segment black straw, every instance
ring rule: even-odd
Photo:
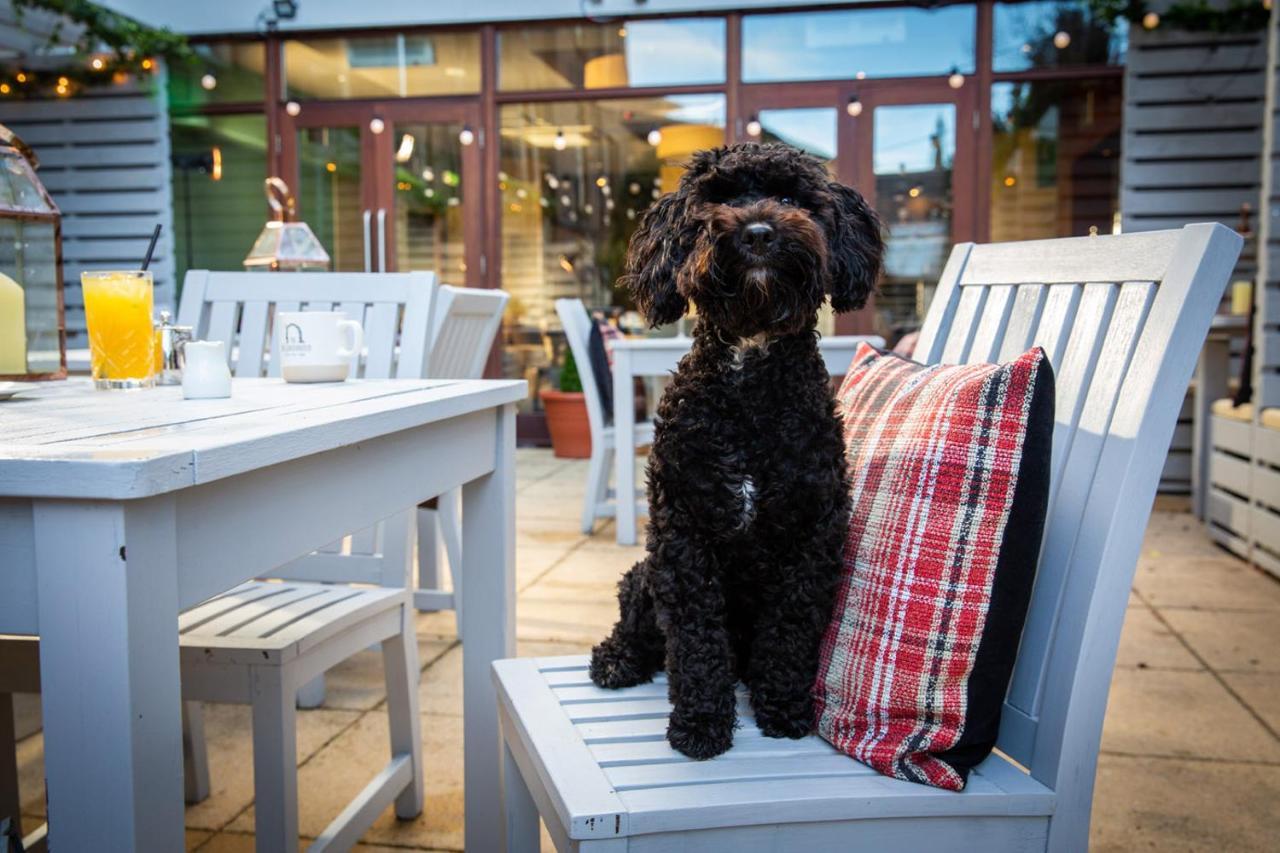
[[[144,271],[148,269],[159,237],[161,232],[162,225],[157,223],[154,230],[144,259],[140,268]]]

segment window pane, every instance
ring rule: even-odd
[[[267,212],[262,183],[266,175],[266,131],[264,115],[242,115],[174,117],[170,122],[173,169],[173,205],[177,282],[182,281],[187,269],[238,270],[266,220]],[[217,157],[221,160],[220,174],[214,167]]]
[[[250,102],[261,103],[265,96],[265,48],[262,42],[235,42],[191,45],[196,58],[191,62],[174,62],[169,64],[168,83],[170,106],[176,111],[188,111],[209,103]]]
[[[363,219],[364,209],[362,194],[365,174],[361,153],[361,131],[355,126],[304,127],[298,131],[297,146],[299,185],[296,189],[299,218],[306,222],[329,253],[334,271],[365,271],[366,239],[372,239],[372,235],[366,235]]]
[[[803,150],[825,161],[829,170],[834,174],[837,145],[837,116],[835,108],[794,108],[761,110],[757,117],[761,127],[761,142],[781,142]]]
[[[720,83],[725,81],[725,21],[717,18],[638,20],[622,22],[505,29],[499,33],[500,89],[521,91],[547,89],[631,87]]]
[[[997,71],[1017,71],[1026,69],[1084,65],[1123,65],[1127,46],[1128,22],[1121,18],[1113,27],[1093,14],[1091,5],[1083,0],[1036,0],[1024,3],[1000,3],[995,6],[994,25],[993,67]]]
[[[397,124],[384,142],[393,149],[395,187],[392,228],[395,234],[395,270],[435,270],[444,283],[463,285],[466,281],[464,230],[464,201],[467,197],[462,178],[462,147],[458,137],[464,126],[457,123],[412,123]]]
[[[319,98],[334,99],[411,96],[474,93],[480,90],[480,41],[477,32],[406,34],[293,41],[285,42],[284,60],[288,97],[295,99]]]
[[[553,300],[575,296],[594,308],[630,309],[629,296],[614,286],[621,272],[627,244],[642,213],[654,200],[675,187],[692,152],[724,143],[725,102],[719,94],[636,99],[506,105],[502,107],[499,188],[501,203],[502,288],[511,294],[505,329],[504,372],[508,376],[528,379],[533,400],[563,342]]]
[[[956,140],[955,105],[947,104],[879,107],[873,113],[873,165],[875,176],[875,205],[887,228],[884,273],[876,303],[879,330],[892,341],[920,325],[952,244],[952,175]]]
[[[965,74],[974,72],[976,12],[972,5],[957,5],[933,9],[905,8],[855,9],[848,10],[744,16],[743,22],[743,79],[748,82],[829,79],[847,79],[861,75],[871,77],[942,75],[956,69]]]
[[[1086,235],[1092,225],[1109,234],[1118,215],[1122,95],[1113,81],[1088,81],[1007,82],[992,86],[993,131],[993,185],[991,193],[991,240],[1002,241]]]

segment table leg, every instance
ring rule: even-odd
[[[492,472],[463,486],[462,605],[459,615],[459,632],[463,650],[464,718],[465,844],[467,850],[498,851],[505,849],[501,806],[501,747],[496,694],[491,675],[491,662],[515,655],[515,487],[515,407],[507,405],[497,412],[495,466]]]
[[[1208,474],[1211,449],[1209,445],[1211,408],[1213,401],[1226,396],[1228,391],[1230,356],[1229,339],[1209,336],[1200,354],[1193,397],[1193,430],[1191,474],[1192,508],[1193,515],[1201,520],[1205,519],[1206,500],[1209,481]]]
[[[636,541],[635,482],[635,465],[634,400],[631,352],[624,348],[615,349],[613,368],[615,451],[615,472],[616,542],[621,545],[634,545]]]
[[[170,851],[184,848],[182,740],[177,616],[178,606],[175,502],[168,496],[130,502],[36,501],[33,507],[37,577],[46,772],[51,849],[62,851]]]

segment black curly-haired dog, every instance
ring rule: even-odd
[[[609,637],[593,649],[590,676],[600,687],[619,688],[646,682],[665,666],[672,705],[667,737],[673,747],[692,758],[708,759],[730,748],[736,723],[735,684],[745,682],[757,723],[768,736],[799,738],[813,729],[811,689],[816,674],[819,643],[830,616],[849,508],[843,440],[815,327],[825,296],[837,312],[862,307],[880,272],[883,248],[879,219],[856,191],[830,180],[822,162],[789,146],[747,143],[697,153],[676,191],[651,206],[630,242],[624,281],[651,325],[674,322],[693,301],[699,310],[693,345],[660,402],[648,472],[650,512],[646,555],[619,584],[620,619]]]

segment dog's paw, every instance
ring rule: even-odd
[[[774,738],[801,739],[813,733],[813,721],[810,715],[799,717],[791,717],[781,714],[775,715],[756,713],[756,722],[762,733],[766,736]]]
[[[618,689],[634,686],[652,681],[653,673],[637,665],[632,657],[616,648],[610,638],[593,648],[589,671],[592,682],[601,688]]]
[[[669,722],[667,733],[668,742],[677,751],[696,760],[706,760],[726,752],[732,745],[736,721],[733,717],[725,718],[708,718],[704,717],[691,720],[679,719],[673,714]]]

